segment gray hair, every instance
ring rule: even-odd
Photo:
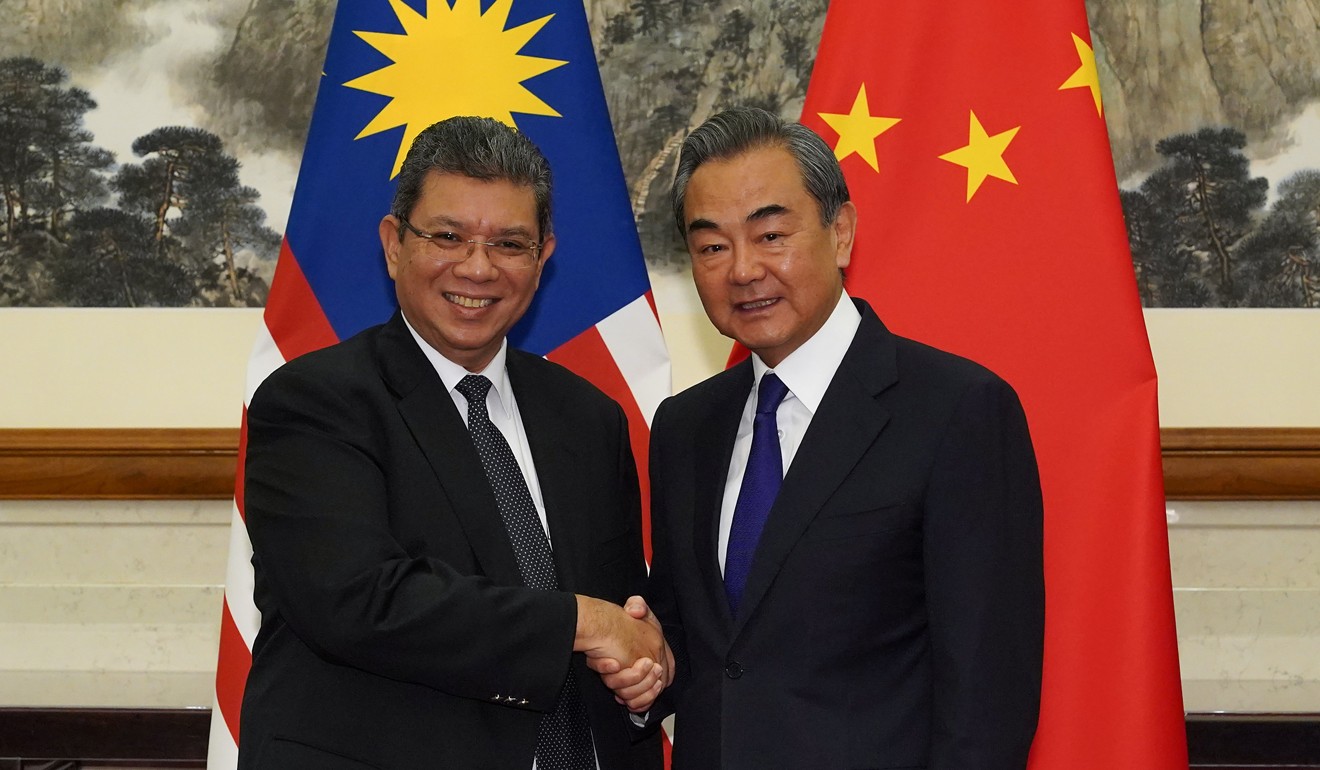
[[[520,132],[494,119],[482,117],[454,117],[436,123],[423,130],[412,143],[398,174],[398,184],[390,211],[396,218],[408,218],[419,199],[424,181],[430,171],[457,174],[485,181],[505,181],[530,187],[534,194],[540,239],[544,241],[551,233],[551,171],[547,160],[536,145]]]
[[[763,109],[744,107],[730,109],[715,115],[689,134],[683,143],[671,192],[674,217],[680,231],[685,237],[684,206],[687,187],[694,172],[706,161],[729,159],[748,151],[770,146],[783,147],[795,158],[806,190],[817,203],[822,225],[828,225],[834,221],[841,206],[851,198],[840,166],[833,152],[815,132],[799,123],[789,123]]]

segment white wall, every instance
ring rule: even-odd
[[[0,309],[0,427],[236,427],[240,419],[246,364],[260,319],[260,310]],[[1320,426],[1320,314],[1303,310],[1150,310],[1145,313],[1161,386],[1161,423],[1167,427],[1247,427]],[[675,386],[681,389],[721,369],[730,344],[708,325],[687,274],[668,270],[652,274],[655,298],[673,361]]]

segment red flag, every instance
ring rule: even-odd
[[[990,367],[1015,386],[1026,408],[1040,466],[1045,504],[1046,635],[1042,710],[1030,766],[1034,769],[1187,768],[1158,435],[1156,376],[1138,299],[1103,116],[1083,0],[935,3],[924,0],[833,0],[802,118],[835,147],[861,215],[848,284],[851,294],[869,299],[892,330],[966,356]]]

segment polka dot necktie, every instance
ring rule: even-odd
[[[737,616],[754,554],[769,513],[782,483],[783,471],[777,424],[777,408],[789,390],[775,374],[768,373],[763,376],[759,387],[751,447],[734,512],[725,560],[725,590],[733,615]]]
[[[467,375],[455,386],[468,402],[468,428],[479,454],[486,475],[495,495],[500,513],[513,548],[524,585],[542,590],[558,590],[558,581],[549,540],[539,518],[525,479],[505,437],[492,423],[487,412],[487,395],[492,385],[485,376]],[[535,755],[538,770],[596,770],[594,751],[584,705],[575,675],[570,671],[553,710],[543,717],[538,736]]]

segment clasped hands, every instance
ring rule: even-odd
[[[613,690],[617,701],[636,714],[646,712],[674,677],[674,658],[666,642],[659,622],[640,596],[631,596],[623,607],[595,598],[577,595],[578,613],[574,649],[586,655],[588,667],[600,675],[606,686]]]

